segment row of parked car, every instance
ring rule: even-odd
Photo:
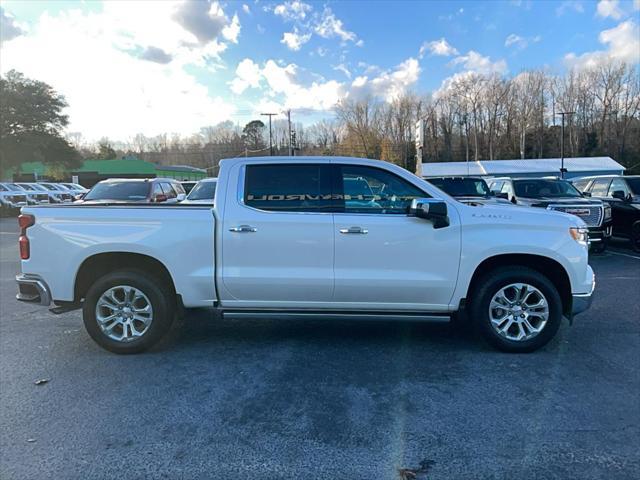
[[[79,184],[71,183],[39,182],[2,182],[0,185],[0,206],[3,215],[17,214],[22,206],[71,202],[87,192],[89,190]]]
[[[215,194],[216,178],[210,178],[197,182],[182,182],[172,179],[164,178],[142,179],[127,179],[118,178],[101,181],[90,189],[74,183],[38,182],[0,182],[0,204],[3,216],[18,215],[21,207],[32,205],[57,204],[70,202],[91,204],[102,203],[175,203],[212,203]]]
[[[574,178],[567,181],[556,177],[532,178],[520,178],[502,177],[485,179],[481,177],[448,177],[426,178],[426,180],[452,196],[465,203],[504,203],[562,211],[579,217],[588,225],[591,250],[596,253],[604,251],[612,235],[629,239],[635,251],[640,251],[640,176],[625,176],[610,175]]]

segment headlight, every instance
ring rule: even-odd
[[[572,238],[579,243],[586,245],[588,244],[588,228],[584,227],[569,227],[569,231]]]
[[[607,205],[608,206],[604,206],[604,220],[608,220],[611,219],[612,215],[611,211],[612,213],[611,207]]]

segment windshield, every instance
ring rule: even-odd
[[[54,191],[59,190],[56,187],[51,184],[39,184],[41,185],[45,188],[49,190]]]
[[[213,200],[215,196],[216,184],[218,183],[214,181],[203,181],[196,184],[192,189],[187,198],[189,200]]]
[[[640,177],[637,177],[631,178],[630,177],[626,179],[628,185],[630,189],[633,193],[635,195],[640,195]]]
[[[16,184],[20,187],[25,190],[32,191],[36,190],[34,189],[32,185],[24,184]]]
[[[138,201],[145,200],[148,196],[150,183],[146,182],[107,182],[96,184],[87,194],[83,200],[108,200],[131,201]]]
[[[428,181],[448,194],[455,197],[458,196],[490,196],[490,191],[485,181],[479,178],[434,178],[428,180]]]
[[[533,179],[531,180],[515,180],[513,183],[516,196],[530,198],[555,197],[580,197],[583,195],[570,183],[563,180],[557,180]]]

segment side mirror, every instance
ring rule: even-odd
[[[168,198],[167,195],[163,194],[156,194],[153,200],[156,203],[158,203],[167,201]]]
[[[417,199],[413,199],[409,208],[409,214],[421,218],[432,221],[435,229],[446,227],[450,225],[450,221],[448,215],[447,205],[444,201],[428,198],[421,198]]]
[[[621,200],[626,200],[626,196],[623,190],[617,190],[612,193],[612,197]]]
[[[180,202],[184,200],[185,200],[186,196],[186,194],[182,193],[181,193],[177,195],[177,201]]]
[[[583,191],[582,194],[585,197],[591,197],[592,195],[591,193],[587,191]]]
[[[508,193],[506,192],[495,192],[495,196],[498,198],[502,198],[503,199],[508,200]]]
[[[78,201],[83,199],[86,194],[87,193],[83,193],[76,195],[74,198],[74,200]]]

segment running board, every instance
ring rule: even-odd
[[[257,310],[253,311],[245,310],[228,310],[223,312],[223,317],[227,319],[261,319],[302,320],[314,319],[317,320],[355,320],[408,321],[406,320],[445,323],[450,322],[450,315],[440,313],[412,312],[350,312],[322,311],[273,311]]]

